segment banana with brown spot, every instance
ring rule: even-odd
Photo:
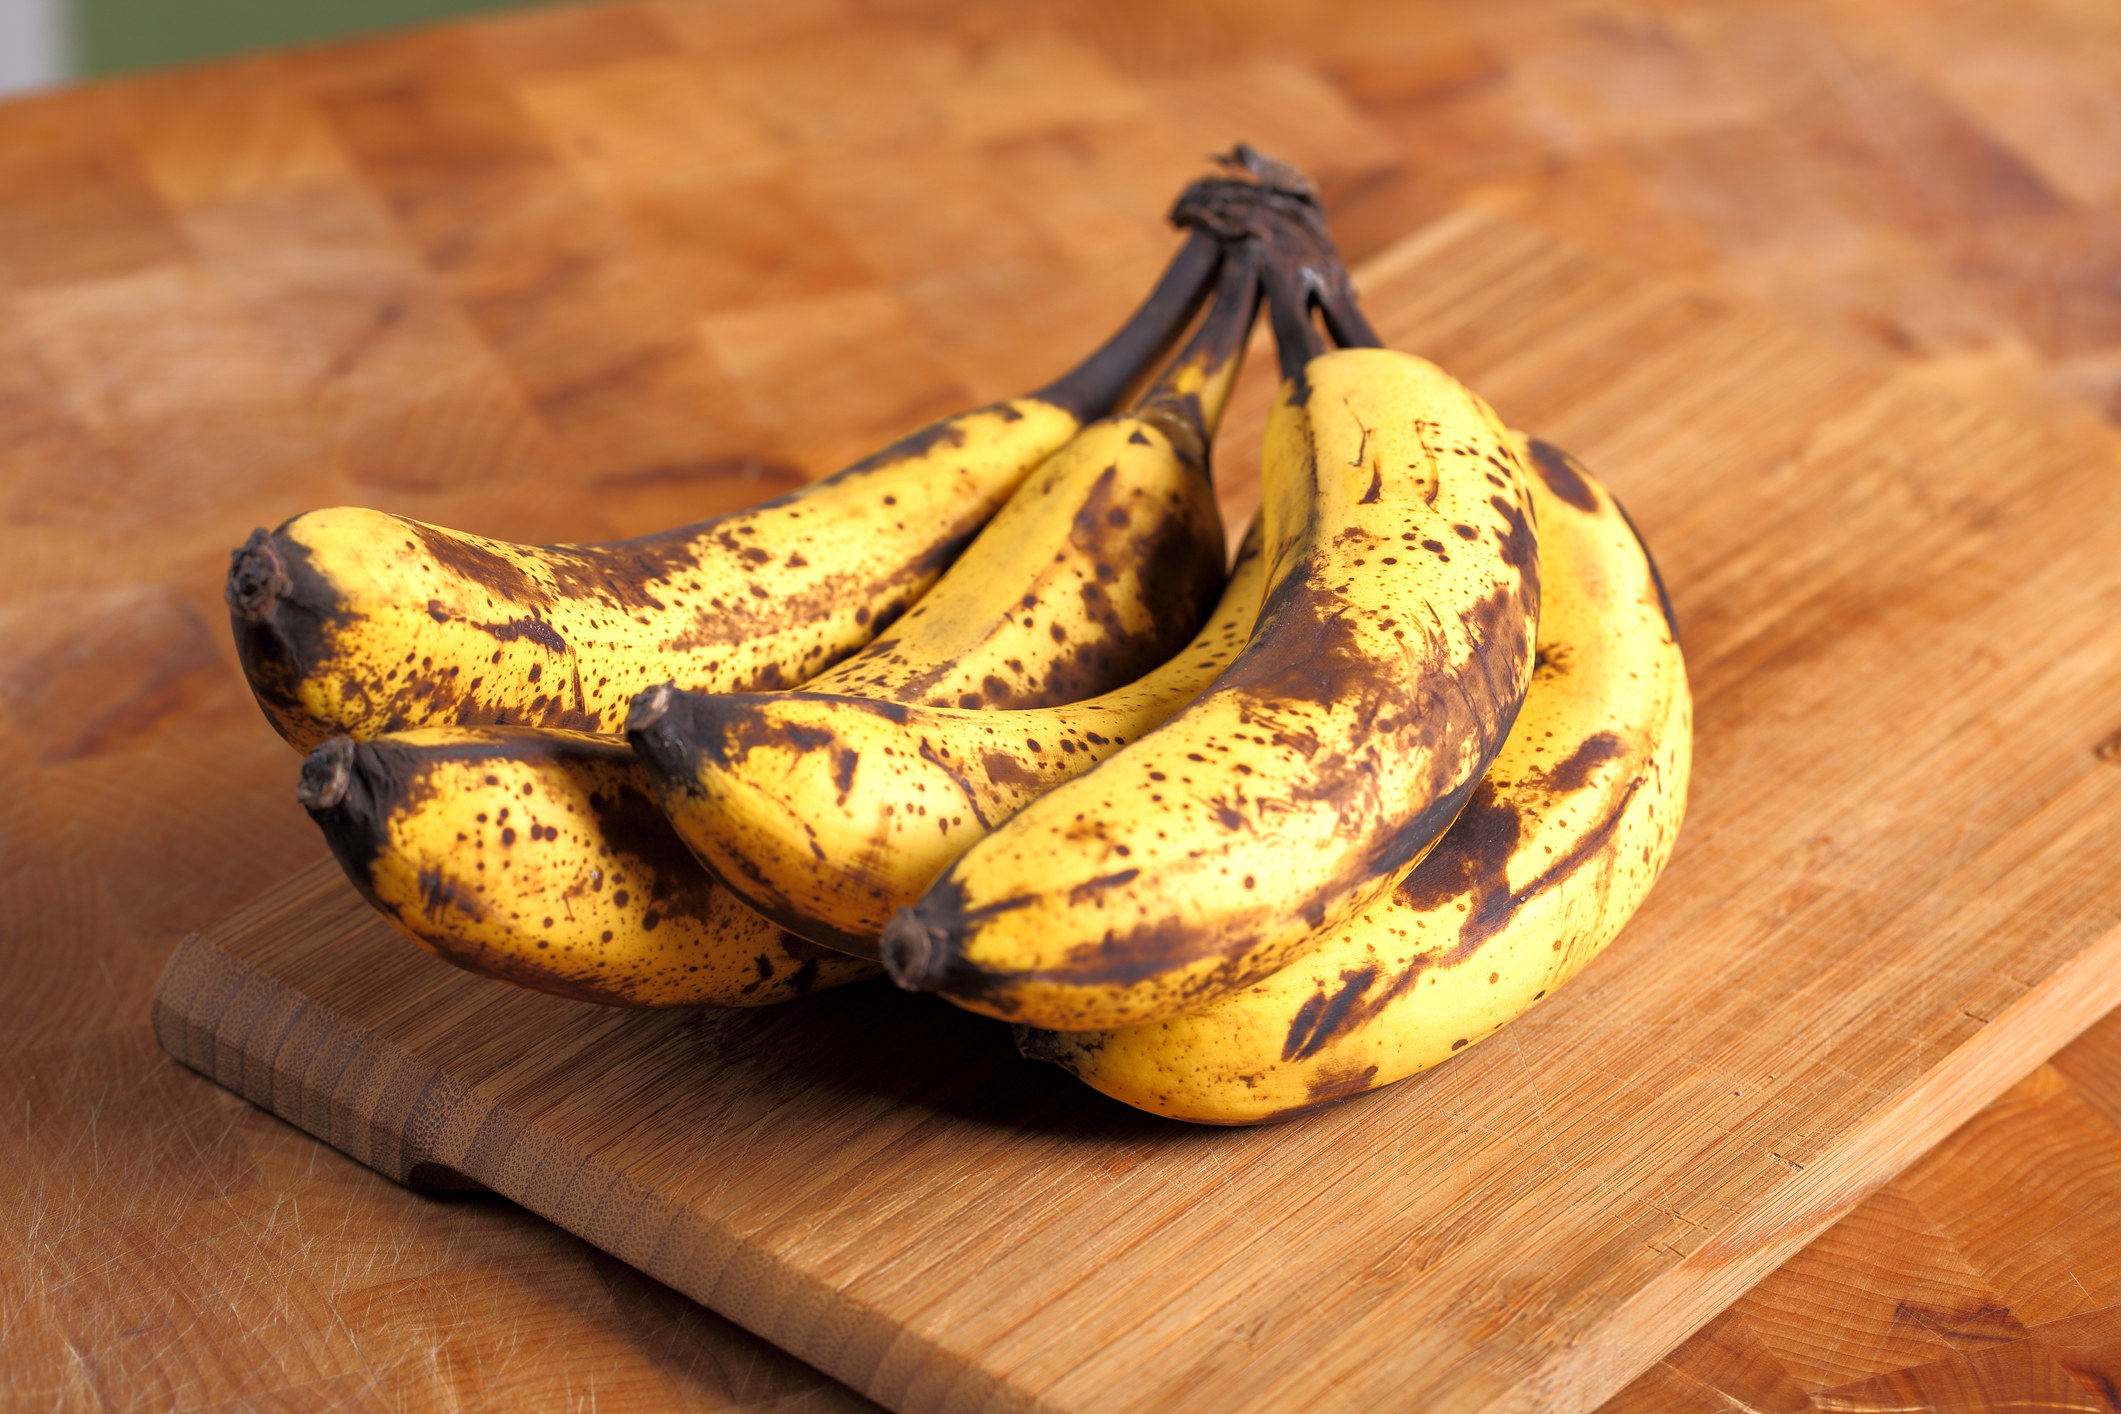
[[[846,951],[874,956],[878,932],[897,909],[910,905],[957,855],[1038,796],[1089,769],[1183,708],[1243,649],[1257,614],[1263,572],[1256,520],[1209,623],[1189,646],[1142,679],[1097,698],[1046,708],[996,711],[881,702],[802,689],[779,694],[663,694],[642,714],[633,739],[644,759],[655,760],[659,802],[706,862],[755,908],[805,936]]]
[[[1208,463],[1209,448],[1238,373],[1259,300],[1259,250],[1245,241],[1226,253],[1210,310],[1184,350],[1132,409],[1094,421],[1029,477],[931,590],[885,634],[848,659],[802,684],[806,691],[888,702],[982,709],[1034,708],[1089,698],[1140,678],[1176,652],[1196,631],[1224,586],[1226,549]]]
[[[901,798],[885,740],[906,707],[1023,713],[1103,694],[1140,679],[1186,645],[1225,584],[1222,528],[1205,457],[1237,374],[1259,299],[1260,250],[1243,240],[1226,257],[1213,305],[1186,349],[1133,410],[1094,423],[1034,475],[913,612],[864,652],[806,684],[799,703],[752,695],[694,694],[658,687],[638,699],[627,729],[672,821],[698,854],[756,909],[812,940],[873,956],[880,924],[973,836],[958,830],[955,844],[927,835],[918,794]],[[905,853],[889,842],[892,823],[914,827],[924,847]],[[1175,705],[1162,684],[1134,702]],[[928,821],[937,827],[966,817],[962,807]],[[1044,778],[1033,768],[1017,772],[1017,786]],[[938,736],[931,756],[967,733]],[[856,824],[848,809],[886,812]],[[951,762],[937,754],[930,764],[947,774]],[[1133,704],[1127,721],[1152,708]]]
[[[1435,842],[1473,791],[1515,720],[1530,673],[1540,583],[1523,470],[1506,432],[1483,402],[1428,362],[1388,350],[1354,347],[1311,357],[1309,309],[1274,310],[1287,380],[1270,418],[1263,460],[1266,590],[1257,630],[1243,653],[1194,704],[1081,777],[1052,791],[972,846],[884,933],[882,957],[900,986],[939,993],[968,1008],[1042,1028],[1083,1031],[1141,1024],[1194,1009],[1280,969],[1325,930],[1370,904]],[[1269,269],[1270,302],[1293,284]]]
[[[1183,324],[1214,278],[1221,242],[1195,229],[1149,299],[1108,343],[1068,375],[1038,392],[943,420],[822,481],[740,513],[636,539],[605,544],[522,546],[355,507],[315,511],[254,535],[233,554],[225,593],[241,662],[258,702],[280,734],[304,751],[337,732],[364,738],[426,724],[525,724],[617,733],[632,694],[663,680],[712,691],[770,688],[804,681],[866,643],[924,593],[1028,474],[1110,405]]]
[[[470,971],[580,1000],[638,1007],[769,1004],[877,974],[877,965],[796,938],[747,909],[694,860],[650,799],[642,770],[623,741],[529,727],[415,729],[360,744],[345,736],[328,739],[306,759],[298,794],[353,884],[395,927],[419,945]]]
[[[1023,1053],[1060,1064],[1105,1094],[1161,1115],[1203,1123],[1248,1124],[1281,1119],[1404,1079],[1476,1043],[1550,994],[1606,947],[1642,902],[1671,854],[1683,816],[1691,757],[1691,705],[1683,659],[1655,566],[1610,493],[1557,449],[1530,444],[1543,588],[1538,669],[1511,735],[1472,799],[1437,848],[1384,897],[1329,931],[1323,943],[1266,979],[1197,1011],[1145,1026],[1083,1034],[1018,1030]]]

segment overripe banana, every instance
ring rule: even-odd
[[[640,766],[622,740],[518,727],[412,729],[358,744],[346,736],[330,738],[307,757],[298,794],[352,882],[393,925],[421,946],[468,970],[581,1000],[632,1006],[762,1005],[876,974],[877,966],[795,938],[748,910],[693,859],[651,801]]]
[[[1017,1031],[1025,1055],[1058,1063],[1106,1094],[1169,1118],[1242,1125],[1287,1117],[1403,1079],[1480,1040],[1545,997],[1597,955],[1639,906],[1671,853],[1683,814],[1691,757],[1691,703],[1676,631],[1652,562],[1610,493],[1557,449],[1533,441],[1528,449],[1541,554],[1542,600],[1537,667],[1518,722],[1471,800],[1439,845],[1386,896],[1329,931],[1321,944],[1275,974],[1193,1012],[1141,1027],[1094,1032]]]
[[[1221,241],[1196,228],[1150,297],[1116,336],[1072,372],[1040,391],[941,421],[820,482],[748,510],[658,534],[607,544],[521,546],[358,508],[320,509],[254,535],[233,554],[225,593],[241,662],[258,702],[279,732],[303,751],[341,731],[360,738],[427,724],[528,724],[617,733],[629,698],[642,687],[671,679],[707,691],[791,685],[834,663],[881,631],[929,587],[1026,475],[1111,404],[1187,320],[1214,275]]]
[[[1029,476],[938,582],[883,637],[802,685],[809,691],[882,701],[987,709],[1028,708],[1080,700],[1135,680],[1177,651],[1196,630],[1223,586],[1226,548],[1208,465],[1209,446],[1234,383],[1259,299],[1258,249],[1249,241],[1226,253],[1210,310],[1180,356],[1131,409],[1093,422]]]
[[[1094,423],[1033,475],[941,581],[890,634],[804,687],[801,703],[784,703],[779,695],[699,694],[658,687],[638,698],[627,728],[667,814],[698,855],[761,913],[816,941],[874,957],[877,928],[907,896],[910,869],[940,869],[939,839],[907,859],[841,854],[841,865],[867,881],[859,892],[842,889],[846,876],[817,866],[832,859],[832,818],[811,818],[828,803],[843,822],[858,775],[863,787],[854,807],[909,811],[903,824],[922,830],[922,799],[898,796],[890,774],[898,753],[917,759],[918,745],[898,728],[896,748],[877,740],[864,773],[861,746],[835,739],[819,714],[884,730],[908,708],[1004,710],[1007,717],[1096,694],[1137,679],[1186,644],[1224,583],[1222,531],[1206,461],[1258,304],[1258,243],[1242,242],[1227,255],[1215,302],[1187,348],[1135,409]],[[928,819],[964,846],[965,802]],[[1146,700],[1163,702],[1170,689],[1160,684]],[[868,824],[888,828],[895,815]]]
[[[1373,347],[1318,354],[1307,278],[1270,260],[1268,289],[1286,380],[1270,419],[1262,462],[1267,587],[1258,627],[1243,653],[1194,704],[1081,777],[1052,791],[964,852],[916,904],[886,925],[881,954],[895,981],[1004,1019],[1063,1031],[1144,1024],[1196,1008],[1279,969],[1327,928],[1367,906],[1434,843],[1473,791],[1516,717],[1530,673],[1540,583],[1523,469],[1505,430],[1479,399],[1425,360]]]
[[[1193,643],[1146,677],[1095,699],[1038,709],[996,711],[888,703],[803,689],[777,694],[672,695],[636,737],[641,749],[679,762],[658,798],[701,855],[748,902],[799,932],[847,951],[874,956],[878,932],[898,908],[910,905],[953,858],[1036,797],[1085,771],[1184,707],[1236,656],[1251,633],[1261,594],[1261,544],[1256,520],[1218,605]]]

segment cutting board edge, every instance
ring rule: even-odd
[[[969,1386],[985,1395],[968,1408],[1035,1408],[996,1375],[900,1326],[811,1275],[746,1248],[730,1235],[684,1223],[683,1213],[644,1189],[624,1230],[599,1233],[567,1220],[568,1195],[632,1183],[592,1157],[569,1167],[524,1162],[519,1142],[539,1138],[527,1125],[499,1148],[469,1143],[436,1153],[400,1137],[417,1110],[439,1104],[455,1111],[439,1137],[478,1135],[506,1108],[414,1057],[373,1030],[305,996],[264,969],[215,945],[226,922],[182,938],[158,979],[149,1016],[156,1040],[172,1059],[397,1184],[420,1191],[488,1191],[502,1196],[672,1287],[853,1388],[886,1403],[871,1387],[889,1372],[892,1384],[933,1387],[939,1370],[957,1408]],[[276,1052],[300,1021],[308,1053],[358,1056],[354,1063],[332,1066],[330,1088],[320,1088],[310,1072],[281,1067]],[[383,1116],[356,1122],[345,1091],[351,1075],[363,1090],[374,1090],[379,1070],[387,1091],[413,1097],[390,1124]],[[569,1174],[559,1185],[510,1183],[500,1168],[534,1175]],[[643,1222],[641,1214],[659,1211],[665,1220]],[[309,870],[270,891],[299,884]]]
[[[401,1185],[422,1190],[491,1190],[644,1271],[881,1403],[893,1392],[942,1393],[949,1408],[1031,1408],[1040,1400],[975,1362],[885,1319],[837,1289],[764,1253],[746,1252],[731,1235],[692,1225],[651,1193],[632,1212],[663,1210],[665,1220],[602,1233],[568,1220],[568,1194],[630,1181],[591,1158],[574,1166],[562,1187],[518,1184],[492,1168],[533,1175],[555,1171],[503,1148],[431,1153],[378,1116],[359,1121],[343,1091],[349,1073],[404,1098],[400,1120],[437,1103],[455,1112],[438,1136],[478,1134],[502,1107],[336,1011],[308,999],[263,969],[218,947],[207,932],[180,941],[156,986],[151,1017],[156,1040],[179,1062]],[[2121,927],[2073,955],[1884,1106],[1892,1116],[1866,1125],[1854,1143],[1833,1151],[1618,1307],[1581,1339],[1537,1364],[1477,1410],[1482,1414],[1591,1410],[1613,1395],[2032,1069],[2121,1003]],[[330,1089],[277,1063],[279,1044],[302,1022],[309,1053],[358,1058],[333,1068]]]
[[[427,1093],[435,1086],[453,1083],[437,1068],[418,1061],[370,1029],[312,1000],[265,970],[215,945],[217,927],[182,938],[158,979],[150,1009],[150,1024],[158,1044],[177,1062],[328,1145],[393,1182],[420,1191],[483,1191],[486,1186],[417,1146],[397,1141],[380,1120],[358,1120],[340,1092],[348,1073],[372,1077],[380,1066],[389,1078],[389,1091]],[[310,1054],[338,1054],[345,1062],[333,1068],[331,1088],[318,1087],[308,1072],[290,1072],[278,1064],[282,1043],[305,1022]],[[268,893],[304,879],[311,871],[303,871]],[[258,1046],[261,1031],[272,1037],[269,1046]]]

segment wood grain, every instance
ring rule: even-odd
[[[1135,1115],[1010,1055],[1004,1028],[872,985],[756,1013],[633,1016],[554,1001],[458,974],[405,946],[328,870],[315,870],[184,945],[157,1000],[157,1033],[172,1053],[393,1178],[483,1184],[531,1208],[893,1408],[1367,1408],[1392,1399],[1439,1410],[1590,1409],[2121,999],[2121,879],[2099,864],[2121,845],[2121,778],[2096,757],[2121,680],[2107,605],[2121,598],[2121,459],[2097,425],[2024,424],[1784,331],[1761,316],[1625,272],[1510,221],[1469,213],[1431,225],[1362,271],[1366,306],[1387,340],[1459,369],[1511,419],[1583,448],[1662,550],[1695,681],[1700,743],[1689,824],[1667,877],[1614,951],[1495,1042],[1396,1089],[1283,1128],[1205,1133]],[[1257,420],[1266,392],[1260,360],[1233,435]],[[1247,480],[1226,485],[1232,519],[1250,513]]]
[[[2050,1064],[2040,1067],[1679,1347],[1607,1406],[1607,1414],[1729,1410],[1735,1405],[1777,1410],[1998,1409],[2113,1410],[2121,1401],[2121,1239],[2112,1222],[2121,1171],[2121,1110],[2115,1103],[2113,1053],[2121,1035],[2121,1014],[2112,1014]]]
[[[2074,0],[1581,0],[1054,3],[656,2],[534,10],[416,35],[155,75],[0,106],[0,955],[0,1408],[423,1407],[497,1401],[701,1410],[866,1406],[693,1303],[501,1200],[413,1196],[167,1061],[146,1030],[151,988],[181,937],[322,854],[290,798],[294,763],[249,705],[219,623],[224,556],[252,527],[316,505],[360,502],[520,539],[629,534],[749,501],[827,468],[898,413],[1047,377],[1120,312],[1157,265],[1161,206],[1207,150],[1242,135],[1319,173],[1344,250],[1360,259],[1466,204],[1500,211],[1777,319],[2026,426],[2054,417],[2053,397],[2121,414],[2121,31],[2107,8]],[[2113,1022],[2064,1051],[1997,1156],[1987,1111],[1922,1162],[1921,1227],[1860,1207],[1805,1281],[1773,1280],[1628,1392],[1652,1408],[1997,1408],[2111,1398],[2114,1339],[2094,1213],[2121,1205]],[[1862,1368],[1804,1362],[1851,1324],[1907,1334],[1949,1307],[1971,1323],[1894,1385],[1911,1343],[1886,1339]],[[1861,877],[1806,858],[1783,860],[1793,909]],[[1978,1350],[1986,1307],[2018,1310],[2040,1357]],[[1767,476],[1801,450],[1772,429],[1732,474]],[[1629,357],[1593,344],[1574,373],[1595,383]],[[2049,1360],[2075,1373],[2084,1396],[2055,1395]]]

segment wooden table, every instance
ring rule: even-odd
[[[235,671],[217,595],[225,552],[252,527],[312,506],[356,501],[523,540],[623,535],[748,501],[826,469],[933,413],[1037,382],[1112,321],[1169,248],[1159,214],[1203,153],[1242,136],[1315,171],[1351,259],[1459,205],[1499,208],[1623,259],[1884,352],[1953,390],[2059,420],[2121,413],[2121,14],[2072,0],[1860,3],[1345,5],[1312,20],[1268,4],[853,7],[730,2],[545,10],[415,35],[89,88],[0,106],[0,933],[12,974],[0,1006],[0,1407],[157,1409],[585,1405],[713,1409],[858,1407],[864,1402],[741,1331],[505,1203],[409,1195],[168,1061],[146,1031],[147,994],[178,938],[322,853],[291,797],[295,760],[261,723]],[[1641,1378],[1614,1409],[2121,1408],[2121,1017],[2110,1016]]]

